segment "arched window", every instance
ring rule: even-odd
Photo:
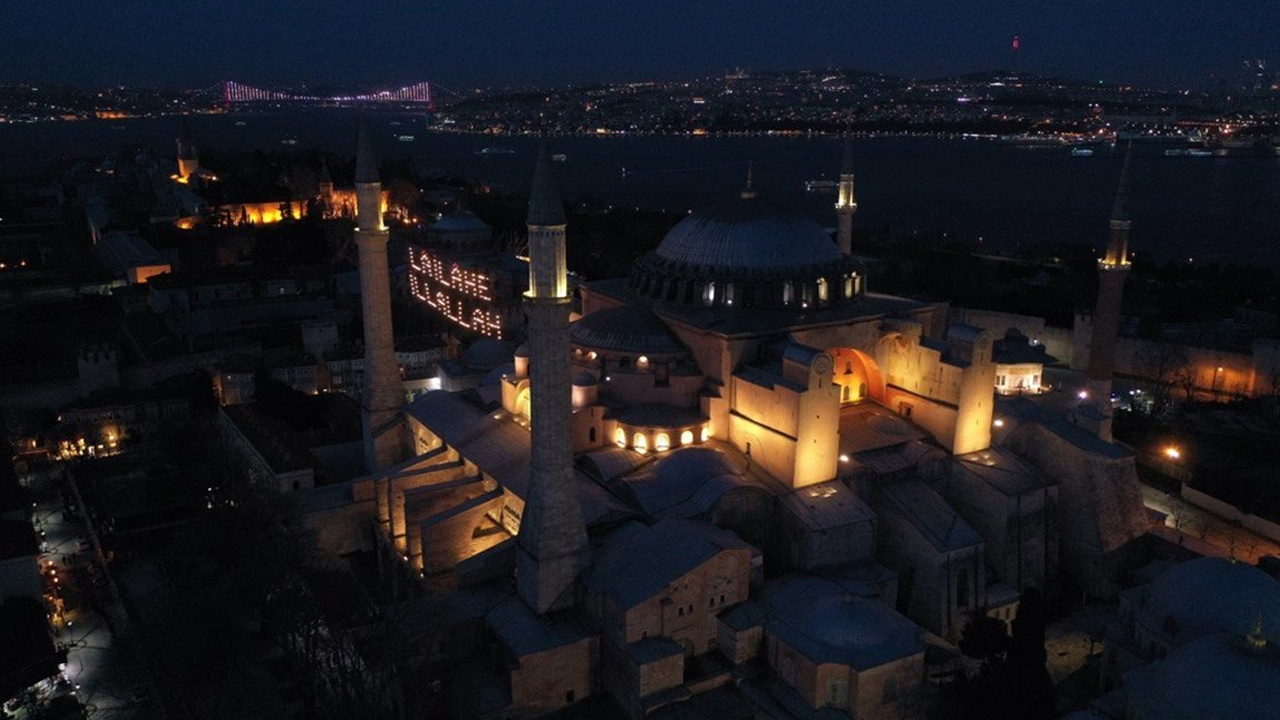
[[[627,438],[625,430],[619,427],[615,432],[615,443],[618,447],[625,448],[627,444]]]
[[[706,442],[710,436],[710,432],[708,427],[704,426],[701,431],[701,442]]]
[[[853,276],[849,276],[845,278],[844,286],[845,288],[844,293],[846,298],[852,298],[855,294],[855,280]]]
[[[647,356],[641,355],[637,360],[637,368],[641,370],[647,370],[649,366],[649,360]]]
[[[638,432],[633,435],[633,447],[637,453],[645,453],[648,449],[648,444],[646,436],[642,433]]]
[[[703,305],[712,305],[716,299],[716,286],[714,282],[709,282],[703,288],[702,299]]]
[[[788,305],[794,302],[794,286],[789,280],[783,284],[783,303]]]
[[[692,445],[694,438],[693,432],[689,430],[686,430],[681,433],[680,440],[681,445],[683,446]]]
[[[826,302],[828,299],[828,284],[826,278],[818,278],[816,282],[818,299],[819,302]]]
[[[853,373],[852,362],[851,360],[846,360],[844,374],[848,375]]]
[[[597,429],[593,427],[589,429],[588,437],[589,443],[595,444],[597,437]]]
[[[726,283],[724,291],[725,305],[733,306],[736,296],[734,283]]]
[[[670,448],[670,442],[669,435],[665,433],[658,433],[655,438],[654,447],[657,452],[664,452]]]

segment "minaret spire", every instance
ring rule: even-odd
[[[528,323],[531,435],[530,483],[517,540],[517,593],[533,611],[540,614],[569,607],[575,602],[574,584],[578,575],[589,563],[589,546],[573,470],[570,434],[571,408],[569,317],[573,299],[568,287],[565,253],[566,222],[563,205],[544,142],[540,147],[530,197],[528,224],[530,279],[525,301]]]
[[[388,233],[382,222],[382,195],[377,162],[366,125],[360,123],[355,180],[357,196],[357,241],[364,339],[364,388],[362,402],[362,419],[366,467],[370,473],[399,462],[404,454],[403,421],[400,412],[404,399],[404,390],[394,352],[387,245]]]
[[[1111,391],[1114,368],[1114,360],[1123,294],[1124,283],[1130,267],[1128,256],[1128,242],[1131,223],[1129,214],[1130,172],[1132,144],[1126,154],[1116,195],[1109,222],[1109,233],[1106,253],[1099,263],[1099,288],[1093,319],[1091,344],[1087,370],[1088,392],[1087,405],[1096,411],[1097,433],[1104,440],[1111,441]]]
[[[190,178],[198,172],[199,164],[198,150],[187,119],[184,115],[181,122],[181,135],[177,141],[177,153],[178,175],[179,181],[188,182]]]
[[[745,200],[756,198],[756,192],[754,187],[753,170],[753,161],[749,161],[748,163],[746,184],[744,190],[741,192],[740,197]]]
[[[838,195],[835,207],[838,218],[837,244],[842,254],[850,255],[852,251],[852,227],[853,217],[858,208],[855,192],[854,180],[853,157],[851,135],[847,130],[845,134],[842,162],[838,187]]]

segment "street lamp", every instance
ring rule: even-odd
[[[1170,446],[1164,449],[1164,453],[1169,459],[1177,461],[1181,456],[1181,452],[1176,446]]]

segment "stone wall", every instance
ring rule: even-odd
[[[1079,445],[1040,423],[1025,423],[1009,434],[1008,446],[1047,476],[1060,483],[1058,513],[1061,561],[1065,571],[1089,593],[1101,597],[1114,596],[1123,558],[1116,554],[1132,540],[1145,533],[1148,527],[1133,456],[1106,448],[1115,448],[1078,429]]]
[[[597,653],[597,638],[589,637],[569,644],[519,658],[517,666],[510,673],[512,703],[515,707],[528,710],[551,711],[565,707],[590,695],[593,691],[593,661]]]

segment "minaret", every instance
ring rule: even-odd
[[[1129,201],[1130,148],[1125,159],[1109,225],[1109,237],[1105,256],[1099,262],[1099,288],[1093,320],[1091,346],[1087,371],[1089,403],[1103,418],[1098,426],[1098,436],[1107,441],[1111,441],[1111,388],[1113,375],[1115,348],[1117,339],[1124,283],[1130,267],[1127,248],[1130,228]]]
[[[838,247],[843,255],[850,255],[852,250],[852,229],[853,217],[858,208],[855,193],[851,136],[846,132],[844,144],[843,157],[838,186],[838,197],[835,206],[838,217]]]
[[[182,135],[177,141],[177,153],[178,177],[181,182],[188,182],[191,177],[197,173],[199,166],[198,150],[196,146],[186,118],[182,118]]]
[[[528,320],[528,340],[530,375],[531,461],[529,488],[518,537],[517,590],[523,601],[538,614],[573,605],[575,578],[588,564],[588,540],[573,473],[570,436],[571,406],[569,319],[572,301],[568,286],[566,262],[566,221],[560,195],[553,178],[545,145],[539,151],[528,211],[529,287],[524,299]]]
[[[388,233],[382,222],[381,207],[381,189],[377,163],[367,131],[363,124],[360,128],[355,176],[357,199],[357,222],[356,237],[361,293],[364,341],[364,387],[362,405],[362,419],[366,468],[371,473],[401,461],[403,453],[403,422],[400,412],[405,395],[394,351],[387,245]]]
[[[328,202],[332,200],[334,189],[334,183],[326,160],[322,160],[322,165],[318,177],[318,193]]]

